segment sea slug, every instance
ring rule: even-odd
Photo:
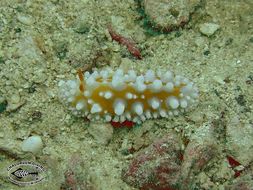
[[[141,123],[147,119],[162,117],[167,117],[180,114],[178,112],[183,112],[196,102],[198,98],[198,90],[189,80],[179,75],[175,75],[170,71],[163,72],[159,71],[148,70],[144,73],[138,75],[133,69],[126,72],[120,69],[114,71],[110,69],[104,69],[100,71],[95,70],[93,73],[85,72],[84,75],[79,70],[77,79],[64,81],[64,80],[59,81],[60,97],[63,101],[68,103],[71,109],[75,114],[79,114],[86,117],[91,120],[99,120],[103,119],[109,122],[112,121],[117,122],[132,121],[137,123]]]

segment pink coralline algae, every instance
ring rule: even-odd
[[[216,144],[209,141],[200,144],[194,141],[189,142],[184,151],[181,148],[183,144],[179,138],[174,134],[172,133],[155,142],[148,147],[138,153],[134,158],[130,164],[122,173],[122,179],[130,185],[143,190],[188,190],[192,188],[194,184],[195,175],[202,171],[206,168],[207,164],[216,158],[218,154],[218,148]]]

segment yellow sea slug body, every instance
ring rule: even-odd
[[[61,80],[59,83],[60,91],[60,97],[70,105],[70,109],[75,113],[85,116],[91,120],[97,120],[104,119],[108,121],[122,122],[126,120],[140,123],[148,119],[162,117],[168,117],[173,115],[177,115],[180,111],[183,111],[196,102],[198,95],[198,90],[189,80],[181,76],[175,76],[172,72],[168,71],[163,73],[159,71],[155,72],[156,71],[149,70],[145,73],[138,75],[133,69],[126,72],[120,69],[115,71],[108,69],[99,71],[95,71],[92,73],[86,72],[83,76],[80,72],[78,75],[78,79],[65,81]]]

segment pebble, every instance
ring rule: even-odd
[[[213,35],[219,28],[220,30],[220,26],[218,24],[212,23],[203,23],[205,24],[201,24],[199,28],[201,33],[209,37]]]
[[[252,141],[253,133],[253,128],[252,124],[250,124],[236,123],[235,121],[231,121],[228,125],[226,133],[227,137],[227,148],[232,156],[243,165],[248,165],[253,159],[253,153],[252,155],[253,149],[253,139]]]
[[[180,166],[182,161],[180,157],[181,149],[181,143],[179,139],[175,134],[171,133],[160,139],[158,139],[149,146],[141,151],[137,153],[127,168],[123,169],[122,176],[122,180],[126,182],[126,183],[139,189],[167,189],[180,190],[177,188],[174,189],[179,179],[181,170],[180,171]]]
[[[21,146],[22,151],[27,152],[31,152],[35,154],[39,152],[43,147],[43,143],[41,137],[39,136],[31,136],[29,137],[25,140],[23,142]]]
[[[21,15],[21,14],[17,16],[17,20],[23,24],[28,25],[32,25],[33,23],[33,18],[31,16],[23,15]]]
[[[13,94],[10,98],[8,102],[15,103],[19,103],[21,98],[20,99],[20,95],[18,94]]]
[[[143,4],[146,15],[151,19],[151,23],[153,23],[157,26],[154,27],[158,27],[161,29],[169,32],[183,26],[189,22],[190,15],[197,9],[195,8],[200,6],[201,2],[200,0],[190,0],[192,1],[186,0],[155,0],[157,1],[151,0],[145,0]]]
[[[7,111],[14,111],[21,107],[21,106],[25,104],[25,101],[23,100],[21,100],[21,98],[19,94],[17,92],[15,95],[15,93],[8,98],[7,99],[8,104],[6,110]]]
[[[32,78],[32,81],[36,83],[40,83],[39,84],[44,82],[46,81],[48,77],[45,70],[43,69],[36,69],[34,72],[34,74]]]
[[[108,144],[111,139],[113,135],[113,127],[108,123],[109,124],[97,122],[91,122],[90,126],[88,127],[88,131],[98,143],[105,145]]]

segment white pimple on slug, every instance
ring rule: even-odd
[[[104,98],[106,99],[110,99],[112,96],[112,92],[108,91],[107,90],[104,94]]]
[[[174,88],[174,84],[171,82],[167,82],[169,83],[166,83],[165,87],[164,85],[164,90],[168,92],[172,92]]]
[[[96,103],[97,104],[93,104],[91,110],[89,111],[93,114],[94,113],[98,113],[102,111],[102,109],[100,105]]]
[[[125,115],[128,120],[131,120],[131,114],[128,112],[126,112]]]
[[[85,92],[83,93],[85,97],[90,97],[90,92],[86,90],[87,91],[83,91]]]
[[[74,99],[74,97],[71,97],[67,98],[68,103],[69,102],[72,102]]]
[[[165,110],[160,110],[160,113],[161,117],[167,117],[167,114]]]
[[[109,122],[111,121],[112,117],[110,115],[106,115],[105,118],[106,121]]]
[[[160,104],[160,102],[158,98],[153,98],[149,100],[149,103],[152,108],[155,109],[159,108]]]
[[[155,79],[155,75],[154,71],[150,70],[148,70],[145,75],[145,82],[153,82]]]
[[[83,109],[85,106],[85,102],[78,102],[76,105],[76,109],[79,110]]]
[[[121,115],[120,117],[120,121],[121,123],[125,121],[126,119],[124,115]]]
[[[102,70],[100,73],[100,74],[103,79],[107,79],[109,75],[108,71],[106,70]]]
[[[133,94],[128,92],[129,93],[126,93],[125,97],[128,99],[132,99],[133,98]]]
[[[187,101],[188,100],[182,99],[181,98],[180,103],[181,108],[186,108],[188,104]]]
[[[157,118],[158,117],[158,113],[156,112],[153,113],[153,118]]]
[[[173,81],[173,77],[174,77],[172,72],[170,71],[168,71],[162,75],[161,79],[164,83],[171,82]]]
[[[91,87],[95,87],[99,84],[98,83],[92,75],[90,76],[89,77],[86,81],[87,86]]]
[[[88,99],[87,103],[88,101],[88,104],[93,104],[95,102],[91,99]]]
[[[87,70],[84,74],[84,78],[87,80],[90,76],[90,74]]]
[[[146,118],[148,119],[152,118],[152,116],[150,110],[147,110],[145,113]]]
[[[143,112],[143,107],[142,103],[138,102],[136,103],[134,103],[133,108],[134,112],[138,115],[141,115]]]
[[[156,91],[162,90],[161,89],[163,85],[161,80],[157,79],[156,80],[155,79],[151,85],[150,84],[151,90]]]
[[[175,80],[174,85],[176,86],[180,86],[181,83],[182,85],[182,78],[183,80],[182,76],[178,75],[176,77],[175,75],[174,82]]]
[[[146,119],[145,115],[141,115],[140,118],[143,123]]]
[[[125,104],[123,100],[116,100],[114,104],[114,110],[115,114],[120,116],[121,115],[124,113],[125,108]]]
[[[120,117],[116,115],[112,120],[114,122],[119,122]]]
[[[122,76],[120,76],[114,75],[112,79],[112,80],[111,84],[114,89],[120,91],[118,90],[123,90],[124,89],[126,85]]]
[[[135,81],[134,88],[139,92],[143,92],[146,88],[147,87],[145,83],[144,82],[144,77],[141,75],[142,76],[138,76],[136,79],[136,83]]]
[[[135,81],[137,76],[136,75],[135,71],[133,70],[129,70],[128,73],[128,80],[133,82],[134,81]]]
[[[173,109],[174,109],[178,108],[179,104],[179,102],[177,98],[172,96],[173,97],[169,97],[167,100],[167,103],[169,106],[170,107]]]

